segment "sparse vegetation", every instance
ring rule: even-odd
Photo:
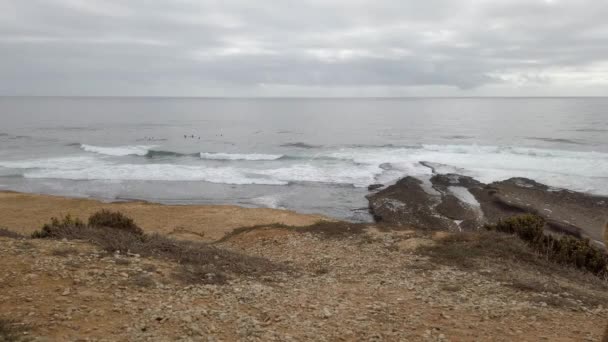
[[[362,233],[367,226],[366,224],[358,223],[352,223],[340,221],[335,222],[333,221],[320,221],[312,225],[301,227],[295,227],[294,229],[299,232],[304,232],[316,234],[319,234],[325,237],[332,238],[340,238]]]
[[[4,228],[0,228],[0,237],[5,237],[15,239],[23,239],[24,237],[22,235]]]
[[[119,228],[87,224],[68,215],[62,219],[53,218],[49,224],[45,224],[42,230],[33,234],[33,238],[72,239],[89,241],[110,253],[118,252],[125,255],[129,253],[168,260],[193,267],[184,272],[193,274],[190,279],[202,279],[203,283],[210,281],[199,277],[196,268],[204,266],[214,272],[206,272],[217,274],[217,279],[224,279],[223,271],[247,275],[260,275],[271,272],[285,270],[283,266],[275,264],[264,258],[243,255],[238,253],[228,251],[200,242],[175,240],[158,234],[145,234],[134,223],[131,219],[121,214],[109,213],[101,215],[113,218],[114,222],[127,222]],[[93,222],[106,222],[96,213]],[[223,283],[219,281],[214,278],[213,283]]]
[[[362,223],[354,223],[339,221],[320,221],[308,226],[292,226],[279,223],[268,224],[242,227],[234,229],[216,242],[223,242],[237,235],[253,231],[259,229],[287,229],[301,233],[310,233],[319,235],[330,238],[342,238],[363,233],[367,225]]]
[[[135,224],[133,219],[117,211],[112,211],[103,209],[95,213],[89,217],[88,222],[89,227],[105,227],[118,229],[128,231],[135,234],[139,235],[143,235],[143,230]]]
[[[26,326],[11,320],[5,319],[0,319],[0,342],[22,342],[31,341],[31,338],[24,334],[28,331]]]
[[[69,234],[71,232],[85,227],[84,222],[77,218],[72,218],[69,214],[64,217],[60,219],[55,217],[51,218],[51,222],[44,225],[41,230],[33,233],[31,237],[34,238],[55,238],[62,237]]]
[[[571,265],[598,275],[605,275],[607,271],[608,261],[608,257],[601,251],[591,246],[588,239],[580,239],[570,236],[556,237],[544,234],[544,229],[545,223],[544,219],[538,216],[528,214],[514,217],[500,221],[495,225],[488,225],[486,229],[516,235],[524,241],[531,247],[553,262],[566,265]]]
[[[437,262],[466,269],[474,268],[478,268],[480,259],[484,258],[494,260],[526,260],[532,263],[540,257],[529,249],[524,242],[514,236],[488,231],[481,231],[479,232],[466,232],[450,235],[438,241],[436,245],[428,246],[422,246],[419,251],[430,256]]]
[[[226,275],[211,264],[205,265],[184,265],[177,270],[173,275],[174,278],[186,284],[214,284],[221,285],[226,284],[228,279]]]

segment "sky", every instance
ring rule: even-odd
[[[608,96],[608,0],[256,0],[1,0],[0,5],[0,95],[87,96],[152,96],[303,97],[334,96],[341,97],[420,96]]]

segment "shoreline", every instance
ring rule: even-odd
[[[0,226],[22,234],[30,234],[34,231],[39,229],[53,217],[69,215],[85,220],[90,215],[96,211],[102,209],[118,210],[131,217],[147,232],[157,232],[181,239],[208,241],[214,241],[219,239],[236,228],[277,223],[295,226],[307,226],[322,220],[333,220],[325,216],[312,214],[303,214],[288,210],[267,208],[250,208],[233,205],[169,205],[137,200],[132,201],[106,202],[96,199],[19,192],[2,190],[0,194]]]

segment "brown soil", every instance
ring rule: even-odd
[[[276,224],[240,230],[213,244],[220,251],[209,257],[218,262],[232,253],[286,267],[258,275],[232,268],[228,270],[221,282],[197,281],[208,276],[206,269],[187,269],[170,259],[154,256],[110,254],[86,242],[0,237],[0,322],[11,322],[27,329],[27,336],[42,341],[353,341],[599,341],[608,315],[608,287],[604,281],[581,272],[548,265],[511,236],[481,235],[474,241],[470,232],[464,240],[451,233],[433,233],[412,229],[352,225],[339,222],[333,226],[329,223],[308,229],[294,229]],[[251,226],[253,222],[242,222],[230,217],[236,211],[247,217],[249,210],[229,207],[223,218],[234,226]],[[208,224],[200,225],[202,234],[206,226],[225,230],[220,212],[215,212],[216,227]],[[137,224],[147,231],[154,230],[133,215]],[[87,216],[69,206],[62,206],[81,217]],[[350,228],[351,234],[334,234],[337,230]],[[125,208],[136,208],[147,204],[131,203]],[[170,216],[166,221],[175,222],[182,218]],[[303,220],[307,216],[287,213]],[[489,244],[476,243],[479,239],[488,240]],[[27,217],[27,208],[20,208]],[[317,216],[307,218],[314,222]]]
[[[236,206],[202,205],[164,205],[145,202],[132,202],[106,203],[90,199],[69,198],[45,195],[29,194],[10,192],[0,192],[0,226],[23,234],[29,234],[39,229],[54,216],[58,217],[70,214],[86,221],[88,216],[101,209],[118,210],[131,217],[149,232],[157,232],[170,235],[177,238],[208,241],[216,240],[238,227],[278,223],[294,226],[307,226],[325,218],[319,215],[303,215],[291,211],[262,208],[245,208]]]

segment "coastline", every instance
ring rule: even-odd
[[[232,205],[169,205],[140,201],[114,202],[103,202],[95,199],[85,198],[75,198],[51,195],[26,193],[9,191],[0,191],[0,226],[22,234],[29,234],[38,229],[52,218],[68,215],[85,219],[97,210],[104,209],[118,210],[134,218],[137,223],[148,232],[155,232],[165,234],[180,239],[207,241],[214,241],[219,239],[236,228],[277,223],[293,226],[307,226],[322,220],[331,220],[321,215],[301,214],[293,211],[268,208],[249,208]]]

